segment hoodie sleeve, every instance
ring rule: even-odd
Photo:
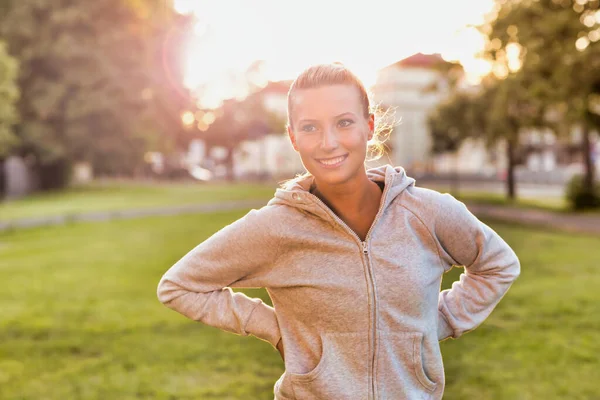
[[[240,292],[233,292],[231,287],[263,287],[265,274],[270,270],[277,256],[278,241],[273,232],[273,219],[268,219],[264,208],[260,210],[252,210],[242,218],[225,227],[197,246],[175,263],[164,275],[158,284],[157,293],[159,300],[168,307],[189,318],[223,330],[245,336],[251,334],[259,339],[267,341],[275,347],[280,338],[280,331],[274,308],[264,303],[261,299],[251,298]]]
[[[490,314],[520,274],[520,263],[518,257],[505,241],[493,230],[474,216],[464,204],[448,194],[444,194],[434,224],[434,235],[440,248],[440,256],[445,263],[446,271],[455,266],[465,266],[465,271],[460,276],[459,280],[453,283],[451,288],[440,292],[438,304],[438,339],[443,340],[449,337],[456,338],[480,325]]]

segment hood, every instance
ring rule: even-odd
[[[276,190],[274,198],[269,201],[267,205],[285,205],[297,208],[303,211],[313,214],[334,223],[334,219],[326,205],[316,196],[309,192],[310,187],[314,179],[311,175],[304,178],[298,179],[290,185],[288,189],[280,188]],[[394,167],[388,164],[366,170],[367,175],[372,181],[385,183],[384,197],[382,200],[384,210],[403,190],[410,186],[414,186],[415,182],[413,178],[407,176],[405,170],[401,167]]]

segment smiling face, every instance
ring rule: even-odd
[[[358,88],[350,84],[336,84],[307,89],[300,89],[293,94],[290,121],[288,132],[294,148],[299,154],[305,167],[315,178],[318,182],[333,185],[349,182],[364,172],[364,164],[367,152],[367,142],[372,138],[374,129],[374,117],[366,112]]]

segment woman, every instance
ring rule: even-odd
[[[438,341],[457,337],[483,323],[520,273],[519,261],[512,249],[491,229],[473,216],[462,203],[448,195],[418,187],[402,168],[388,165],[366,170],[365,163],[369,141],[376,141],[375,123],[366,90],[357,77],[339,63],[309,67],[293,82],[288,95],[288,134],[308,173],[285,184],[265,207],[250,212],[197,246],[167,271],[158,286],[158,297],[164,304],[190,318],[241,335],[252,334],[280,350],[286,369],[274,386],[275,399],[441,399],[444,388],[444,369]],[[266,287],[274,307],[229,288]],[[442,275],[454,266],[465,266],[465,271],[449,290],[440,291]]]

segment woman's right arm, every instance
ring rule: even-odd
[[[273,218],[269,218],[265,207],[260,210],[252,210],[242,218],[225,227],[197,246],[178,261],[165,273],[158,285],[157,294],[160,301],[168,307],[192,319],[223,330],[245,336],[251,334],[270,343],[276,348],[281,336],[274,308],[264,303],[261,299],[251,298],[240,292],[233,292],[230,286],[241,287],[264,287],[263,277],[271,268],[277,256],[279,242],[276,237]]]

